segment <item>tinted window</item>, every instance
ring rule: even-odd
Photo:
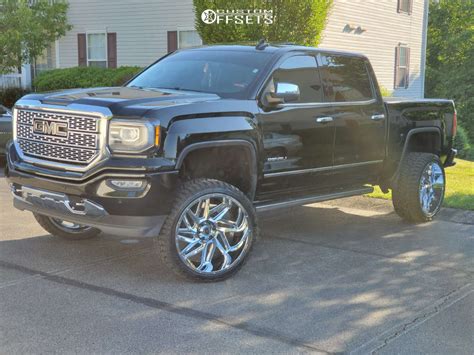
[[[273,76],[273,81],[276,85],[279,82],[291,83],[299,86],[300,94],[300,98],[298,102],[302,103],[313,102],[322,102],[323,95],[322,92],[322,87],[319,75],[316,68],[316,61],[314,57],[310,56],[296,56],[286,59],[274,73]]]
[[[370,80],[364,60],[360,58],[341,56],[319,55],[321,77],[323,82],[325,96],[327,101],[334,102],[361,101],[373,99],[373,95]]]
[[[243,98],[262,70],[272,54],[262,52],[254,53],[231,51],[207,51],[191,50],[189,51],[177,52],[157,62],[132,81],[128,86],[136,86],[148,88],[186,90],[213,93],[223,97],[236,98]]]

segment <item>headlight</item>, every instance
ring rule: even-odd
[[[144,122],[137,122],[111,121],[109,129],[109,136],[108,143],[111,150],[115,152],[142,152],[152,147],[157,143],[155,138],[156,132],[159,132],[159,126],[155,128],[151,124]]]

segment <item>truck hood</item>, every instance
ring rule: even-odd
[[[33,94],[23,97],[22,100],[34,100],[38,101],[42,104],[55,105],[65,108],[72,105],[87,105],[105,107],[109,109],[114,116],[126,116],[143,117],[150,110],[179,105],[183,105],[200,102],[214,101],[220,99],[219,95],[198,92],[170,90],[147,89],[132,87],[111,87],[107,88],[77,89],[54,92],[43,94]],[[16,104],[21,104],[21,101]]]

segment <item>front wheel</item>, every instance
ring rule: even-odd
[[[218,281],[228,278],[242,266],[252,248],[257,232],[256,214],[253,205],[245,195],[235,187],[224,182],[210,179],[199,179],[185,183],[179,192],[172,210],[165,223],[158,238],[159,250],[163,260],[168,267],[179,274],[186,277],[205,281]]]
[[[70,240],[80,240],[89,239],[96,236],[101,232],[98,229],[68,221],[35,213],[33,214],[38,223],[48,232],[52,235],[65,239]]]
[[[400,171],[398,179],[392,192],[392,199],[395,211],[399,216],[408,221],[413,222],[423,222],[430,221],[440,210],[444,197],[446,180],[443,166],[440,161],[437,155],[426,153],[409,153],[401,163]]]

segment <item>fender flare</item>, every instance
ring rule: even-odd
[[[392,177],[392,180],[394,180],[398,177],[401,166],[402,163],[407,153],[410,140],[415,134],[424,133],[435,133],[439,136],[440,142],[440,144],[442,144],[441,140],[442,138],[440,129],[436,127],[421,127],[419,128],[414,128],[410,130],[407,134],[404,144],[402,152],[400,156],[400,157],[397,168],[395,172]]]
[[[183,149],[177,158],[176,163],[176,170],[180,169],[187,155],[192,152],[198,150],[208,148],[220,147],[237,146],[244,147],[248,151],[250,160],[249,168],[250,178],[250,190],[248,194],[252,201],[252,203],[255,196],[257,184],[258,170],[258,166],[256,149],[254,145],[250,141],[243,139],[231,139],[227,140],[218,140],[194,143],[187,146]]]

